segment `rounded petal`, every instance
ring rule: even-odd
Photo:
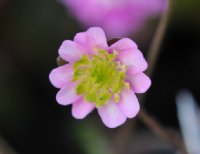
[[[59,54],[62,58],[68,62],[70,62],[70,63],[80,59],[81,56],[85,53],[85,49],[81,46],[74,42],[69,40],[65,40],[62,44],[60,48],[59,49]]]
[[[104,32],[102,28],[98,27],[91,27],[93,28],[89,28],[87,31],[87,32],[89,39],[92,39],[89,41],[93,41],[91,42],[94,46],[95,45],[99,46],[98,45],[103,48],[107,48],[108,47],[107,42],[107,40]]]
[[[98,109],[98,112],[103,122],[106,126],[110,128],[114,128],[121,125],[126,121],[126,117],[119,108],[115,102],[111,101],[110,100],[107,104]]]
[[[86,45],[87,43],[87,36],[86,32],[79,32],[81,33],[77,33],[74,38],[74,42],[75,42],[82,45]]]
[[[111,50],[115,50],[119,52],[131,49],[137,49],[137,47],[136,43],[132,40],[128,38],[123,38],[121,39],[115,43],[110,46],[110,47]]]
[[[142,52],[137,49],[128,49],[130,50],[126,50],[122,52],[119,52],[118,57],[119,61],[123,64],[125,64],[128,68],[127,72],[129,75],[133,75],[144,71],[146,70],[148,65],[142,53]]]
[[[72,64],[67,64],[56,68],[51,71],[49,77],[50,81],[53,85],[54,86],[57,88],[61,88],[67,84],[67,83],[71,81],[73,73],[73,69],[71,65]]]
[[[121,98],[119,103],[117,103],[120,109],[126,117],[131,118],[135,117],[139,111],[140,110],[140,106],[138,100],[136,96],[132,90],[126,91],[128,90],[124,90],[122,93],[120,98]]]
[[[85,102],[83,99],[81,99],[76,102],[72,104],[72,113],[73,117],[75,117],[77,119],[82,119],[86,117],[95,107],[96,106],[92,103]]]
[[[68,105],[73,103],[77,101],[80,97],[80,96],[76,94],[75,87],[75,83],[68,83],[64,88],[60,89],[61,90],[57,93],[56,98],[57,102],[62,105]]]
[[[127,76],[127,79],[130,84],[132,90],[136,93],[142,93],[146,92],[149,88],[151,84],[151,81],[149,77],[143,73],[138,73],[140,74],[137,74],[133,76]]]
[[[108,47],[106,37],[104,31],[99,27],[91,27],[93,28],[89,28],[86,32],[83,32],[76,34],[75,38],[74,36],[74,41],[77,43],[83,45],[81,46],[86,46],[89,51],[88,52],[92,53],[95,47],[102,49],[107,49]]]

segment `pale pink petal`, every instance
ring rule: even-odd
[[[59,49],[59,54],[62,58],[68,62],[70,62],[70,63],[80,59],[80,57],[84,54],[86,49],[74,42],[69,40],[65,40],[62,44],[60,48]]]
[[[128,38],[123,38],[121,39],[115,43],[110,46],[110,47],[111,50],[115,50],[119,52],[124,51],[130,49],[137,49],[137,46],[135,42]]]
[[[107,42],[107,40],[104,32],[102,28],[98,27],[91,27],[93,28],[89,28],[87,31],[88,37],[90,37],[91,40],[89,40],[93,42],[92,44],[99,46],[103,48],[107,48],[108,47]]]
[[[106,126],[110,128],[114,128],[121,125],[126,121],[126,117],[119,108],[117,104],[113,101],[112,100],[110,101],[106,104],[100,108],[99,107],[98,112],[103,122]]]
[[[142,52],[137,49],[128,49],[130,50],[126,50],[122,52],[119,52],[118,57],[119,61],[123,64],[125,64],[128,68],[127,73],[131,75],[132,75],[142,72],[147,69],[148,64],[147,64],[146,60],[145,60],[143,55]]]
[[[82,32],[75,35],[74,40],[75,42],[84,46],[86,46],[89,51],[86,51],[92,53],[95,47],[99,48],[100,49],[107,49],[108,47],[106,37],[104,31],[99,27],[91,27],[93,28],[89,28],[86,32]]]
[[[57,102],[62,105],[68,105],[73,103],[77,101],[80,97],[80,95],[77,95],[75,89],[75,83],[68,83],[64,88],[60,89],[61,90],[57,93],[56,98]]]
[[[151,84],[151,81],[149,77],[143,73],[139,73],[133,76],[127,76],[127,81],[129,82],[132,89],[135,93],[142,93],[146,92],[149,88]]]
[[[121,95],[120,100],[120,101],[121,102],[117,103],[120,109],[126,117],[131,118],[135,117],[139,111],[140,108],[138,100],[136,96],[132,90],[126,91],[128,90],[124,90]]]
[[[75,117],[77,119],[82,119],[86,117],[95,107],[94,103],[90,103],[86,102],[82,99],[81,99],[76,102],[72,104],[72,113],[73,117]]]
[[[50,72],[49,78],[51,82],[55,87],[60,88],[64,86],[69,82],[72,80],[73,70],[72,66],[70,65],[72,64],[67,64],[62,66],[61,66],[54,69]]]
[[[74,42],[79,43],[77,44],[86,45],[87,43],[87,33],[85,32],[80,32],[76,34],[74,38]]]

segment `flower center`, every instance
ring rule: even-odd
[[[124,86],[128,89],[129,89],[129,84],[125,81],[126,77],[126,66],[121,64],[118,62],[114,61],[118,53],[115,51],[111,54],[104,50],[100,50],[96,49],[96,54],[89,57],[89,55],[83,55],[80,60],[76,61],[73,66],[73,77],[72,81],[77,81],[76,92],[79,95],[83,95],[85,100],[88,102],[95,103],[96,107],[100,107],[105,104],[109,99],[114,98],[115,102],[119,102],[120,98],[119,94]]]

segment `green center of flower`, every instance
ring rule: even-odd
[[[83,95],[85,100],[88,102],[95,103],[96,107],[100,107],[105,104],[109,99],[114,98],[115,102],[119,102],[120,98],[119,94],[124,86],[128,89],[129,89],[129,84],[125,81],[126,77],[126,66],[121,64],[118,62],[114,61],[118,53],[115,51],[111,54],[104,50],[100,50],[96,49],[96,54],[92,56],[87,55],[83,55],[80,60],[76,61],[73,66],[73,77],[72,81],[77,81],[76,92],[79,95]]]

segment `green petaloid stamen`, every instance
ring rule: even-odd
[[[96,54],[92,56],[83,55],[80,60],[76,61],[73,66],[73,77],[72,81],[76,82],[77,80],[78,84],[76,87],[76,93],[79,95],[83,95],[85,100],[88,102],[95,103],[97,107],[100,107],[106,103],[109,99],[114,98],[115,102],[119,102],[120,98],[120,96],[119,95],[123,87],[129,89],[129,85],[126,81],[125,83],[126,73],[126,66],[114,61],[117,55],[117,51],[115,51],[111,54],[104,50],[98,50],[96,49],[97,54]]]

